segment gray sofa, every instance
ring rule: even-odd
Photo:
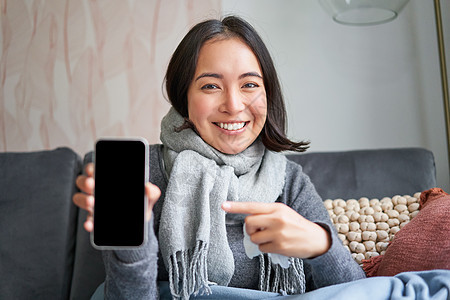
[[[53,150],[18,153],[0,153],[0,299],[89,299],[96,288],[104,279],[104,271],[100,253],[90,246],[89,235],[82,227],[87,214],[73,205],[71,198],[76,189],[75,178],[82,172],[84,161],[91,160],[92,153],[87,154],[83,159],[69,148],[60,148]],[[428,150],[416,148],[371,150],[319,153],[291,154],[287,156],[302,165],[305,171],[311,178],[322,198],[357,198],[365,196],[369,198],[409,194],[435,187],[435,168],[433,154]]]

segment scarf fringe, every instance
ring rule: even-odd
[[[169,278],[169,282],[171,293],[174,299],[189,299],[190,295],[211,295],[211,290],[208,285],[207,262],[208,245],[202,241],[197,241],[195,248],[181,251],[178,251],[170,256],[168,264]]]
[[[302,294],[306,292],[306,283],[303,268],[303,260],[296,258],[289,258],[290,262],[291,262],[289,268],[285,269],[277,264],[273,264],[271,259],[268,255],[260,254],[260,267],[261,269],[259,287],[261,291],[280,293],[283,295]]]

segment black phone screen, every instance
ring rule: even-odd
[[[95,147],[95,183],[94,194],[95,198],[94,211],[93,247],[135,247],[143,245],[146,239],[146,231],[145,212],[146,208],[145,187],[147,169],[148,145],[145,140],[98,140]]]

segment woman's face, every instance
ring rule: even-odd
[[[266,94],[262,76],[263,75],[256,57],[248,46],[238,38],[231,38],[227,39],[214,39],[205,43],[200,50],[194,78],[188,89],[188,106],[189,118],[195,126],[199,134],[205,142],[223,153],[234,154],[240,153],[253,143],[260,133],[266,121],[267,107]]]

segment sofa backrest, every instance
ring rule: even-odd
[[[59,148],[54,150],[20,153],[0,153],[0,299],[68,299],[71,285],[74,259],[77,210],[70,199],[75,191],[75,179],[81,169],[81,158],[74,152],[67,148]]]
[[[395,195],[411,195],[432,188],[436,186],[436,172],[433,152],[422,148],[398,148],[394,149],[364,150],[335,152],[309,153],[288,155],[288,158],[302,165],[304,172],[309,175],[319,194],[324,199],[358,199],[362,197],[375,198],[391,197]]]

